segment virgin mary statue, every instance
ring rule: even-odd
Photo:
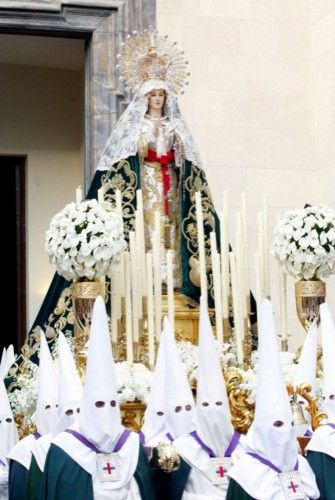
[[[188,82],[187,64],[181,51],[166,38],[151,29],[129,35],[124,44],[122,53],[119,57],[119,69],[127,90],[131,91],[134,97],[114,127],[101,155],[87,198],[97,197],[97,190],[103,187],[105,200],[115,203],[116,191],[121,191],[125,236],[128,240],[129,231],[135,230],[136,191],[142,189],[146,250],[150,250],[155,211],[159,211],[161,215],[162,248],[174,250],[174,268],[175,288],[186,297],[197,302],[200,294],[199,264],[195,201],[195,193],[201,190],[204,221],[205,243],[208,265],[210,261],[210,231],[216,231],[219,235],[219,225],[197,147],[179,108],[177,96]],[[49,319],[50,307],[56,307],[55,300],[67,283],[58,275],[51,286],[34,325],[43,325]],[[208,282],[209,302],[212,298],[212,277],[208,266]]]

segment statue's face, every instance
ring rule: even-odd
[[[149,105],[148,103],[149,111],[153,110],[162,112],[165,101],[165,91],[162,89],[155,89],[149,92]]]

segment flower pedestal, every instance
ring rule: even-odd
[[[306,332],[315,318],[319,321],[319,306],[325,302],[326,292],[326,284],[324,281],[316,279],[317,280],[301,280],[295,283],[295,288],[296,308],[299,319]]]
[[[75,354],[77,367],[82,378],[84,374],[86,365],[86,346],[89,336],[92,312],[94,302],[98,295],[105,296],[105,282],[99,281],[81,281],[72,283],[71,287],[74,315],[75,320],[74,324]]]

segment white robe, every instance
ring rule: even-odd
[[[7,456],[8,459],[15,460],[23,466],[29,471],[31,460],[31,451],[32,447],[36,440],[36,439],[32,433],[19,441],[10,451]]]
[[[228,473],[249,495],[258,500],[288,500],[282,489],[278,473],[258,460],[247,454],[244,454],[233,466]],[[299,455],[298,458],[298,469],[305,495],[305,500],[310,499],[315,499],[319,498],[320,494],[317,487],[314,473],[305,458]]]
[[[312,451],[324,453],[335,459],[335,429],[334,429],[328,425],[321,425],[314,431],[313,435],[306,448],[306,451]]]
[[[209,459],[208,453],[204,450],[201,447],[192,436],[185,436],[174,441],[174,444],[183,460],[191,466],[191,469],[182,498],[182,500],[224,500],[226,496],[228,485],[213,485],[206,473],[208,465]],[[235,450],[232,455],[232,460],[234,464],[243,451],[243,445],[239,442]],[[243,436],[239,439],[243,440]]]
[[[83,468],[87,472],[92,476],[94,500],[105,500],[109,499],[122,500],[141,500],[141,495],[137,483],[133,476],[137,466],[139,450],[139,436],[132,432],[119,453],[121,464],[121,479],[117,482],[108,484],[113,486],[113,489],[107,489],[99,479],[96,470],[96,453],[82,443],[72,435],[66,432],[62,432],[51,441],[59,447]]]
[[[7,464],[5,465],[0,464],[0,500],[8,500],[8,477],[9,469],[6,460],[2,460],[2,461]]]

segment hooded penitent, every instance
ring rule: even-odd
[[[7,454],[18,441],[18,436],[16,426],[10,405],[8,398],[6,389],[4,384],[2,380],[0,380],[0,460],[5,463]]]
[[[264,300],[260,308],[259,329],[258,365],[255,416],[246,438],[246,452],[236,464],[230,469],[229,474],[250,496],[257,499],[286,500],[286,491],[290,491],[290,483],[291,475],[294,484],[298,484],[296,490],[301,493],[302,488],[306,497],[297,495],[297,498],[318,498],[319,494],[313,473],[305,459],[298,455],[298,448],[292,420],[292,412],[279,358],[278,341],[276,334],[272,306],[269,300]],[[289,473],[288,478],[280,475],[282,473]],[[268,464],[263,462],[268,460]]]
[[[214,451],[216,456],[223,456],[234,432],[231,420],[230,412],[225,382],[223,376],[217,348],[216,348],[207,309],[206,302],[202,297],[200,311],[199,346],[199,357],[197,375],[197,388],[196,417],[197,427],[204,442]]]
[[[41,331],[40,338],[39,371],[38,374],[38,392],[35,417],[38,432],[42,435],[53,432],[57,421],[58,405],[58,374],[47,343],[44,333]]]
[[[317,350],[317,323],[313,322],[310,327],[306,336],[300,356],[296,373],[293,384],[295,388],[303,384],[309,384],[312,388],[312,393],[314,396],[316,389],[316,372]],[[303,410],[305,419],[310,423],[311,419],[310,414],[307,410],[307,402],[304,397],[297,394],[297,401]]]
[[[99,296],[95,302],[92,320],[89,345],[87,356],[87,363],[81,408],[81,412],[78,421],[78,427],[80,432],[101,451],[106,452],[111,452],[114,446],[116,440],[120,435],[123,429],[118,401],[115,371],[113,358],[109,335],[108,320],[103,299]]]
[[[58,407],[58,374],[43,332],[41,330],[40,337],[39,366],[38,379],[38,391],[35,418],[38,432],[27,436],[21,440],[12,448],[8,454],[8,458],[17,462],[29,469],[31,461],[31,453],[37,439],[54,431],[57,421]]]
[[[82,386],[78,372],[76,368],[75,362],[68,343],[61,331],[58,337],[59,380],[59,395],[58,418],[56,429],[57,432],[62,432],[72,424],[79,415],[80,411],[80,404],[82,393]]]
[[[6,362],[6,373],[8,373],[8,372],[15,360],[14,346],[12,344],[8,347],[7,351]]]
[[[141,429],[146,446],[155,447],[160,442],[168,441],[167,434],[167,430],[165,421],[166,405],[165,387],[169,379],[169,374],[166,369],[167,358],[171,354],[169,354],[167,337],[169,334],[164,327],[161,336],[156,360],[155,369],[151,384],[150,396],[144,416],[144,423]],[[164,320],[164,326],[166,326],[166,322]]]
[[[177,348],[170,322],[166,317],[164,323],[166,353],[166,374],[165,378],[166,382],[164,390],[166,401],[166,425],[170,436],[174,439],[188,434],[193,428],[194,400],[190,386],[187,378],[185,369],[181,361]]]
[[[80,402],[82,391],[82,386],[70,348],[67,341],[60,331],[58,338],[58,356],[59,366],[58,389],[58,408],[57,417],[52,432],[44,435],[33,443],[32,452],[38,465],[40,470],[44,470],[46,456],[49,448],[52,437],[63,431],[71,425],[79,415]]]
[[[139,438],[137,434],[131,433],[117,453],[119,458],[120,466],[118,473],[118,479],[111,482],[101,482],[97,473],[100,457],[109,456],[114,450],[125,430],[122,424],[117,392],[117,385],[108,324],[108,319],[104,302],[100,295],[94,303],[87,356],[87,366],[79,417],[69,429],[56,437],[53,442],[64,451],[87,472],[92,475],[95,495],[101,490],[117,490],[127,486],[133,477],[137,465],[139,452]]]
[[[298,367],[295,376],[293,385],[296,387],[302,384],[309,384],[312,388],[314,394],[316,389],[316,369],[317,347],[317,324],[315,320],[311,325],[306,336],[298,363]]]
[[[197,374],[197,387],[196,410],[194,419],[195,429],[187,436],[176,440],[175,445],[180,455],[192,468],[184,492],[185,500],[197,498],[210,499],[224,498],[228,483],[227,471],[232,463],[232,455],[239,444],[240,435],[235,433],[232,425],[225,383],[223,376],[218,352],[212,332],[206,302],[201,298],[200,311],[199,338],[199,350]]]
[[[326,453],[335,459],[335,369],[335,326],[327,303],[320,305],[321,328],[323,355],[323,409],[328,417],[328,425],[323,425],[317,428],[312,437],[307,447],[308,450]]]
[[[2,352],[0,364],[0,377],[3,378],[4,378],[6,374],[7,364],[7,351],[5,347],[4,347]]]

